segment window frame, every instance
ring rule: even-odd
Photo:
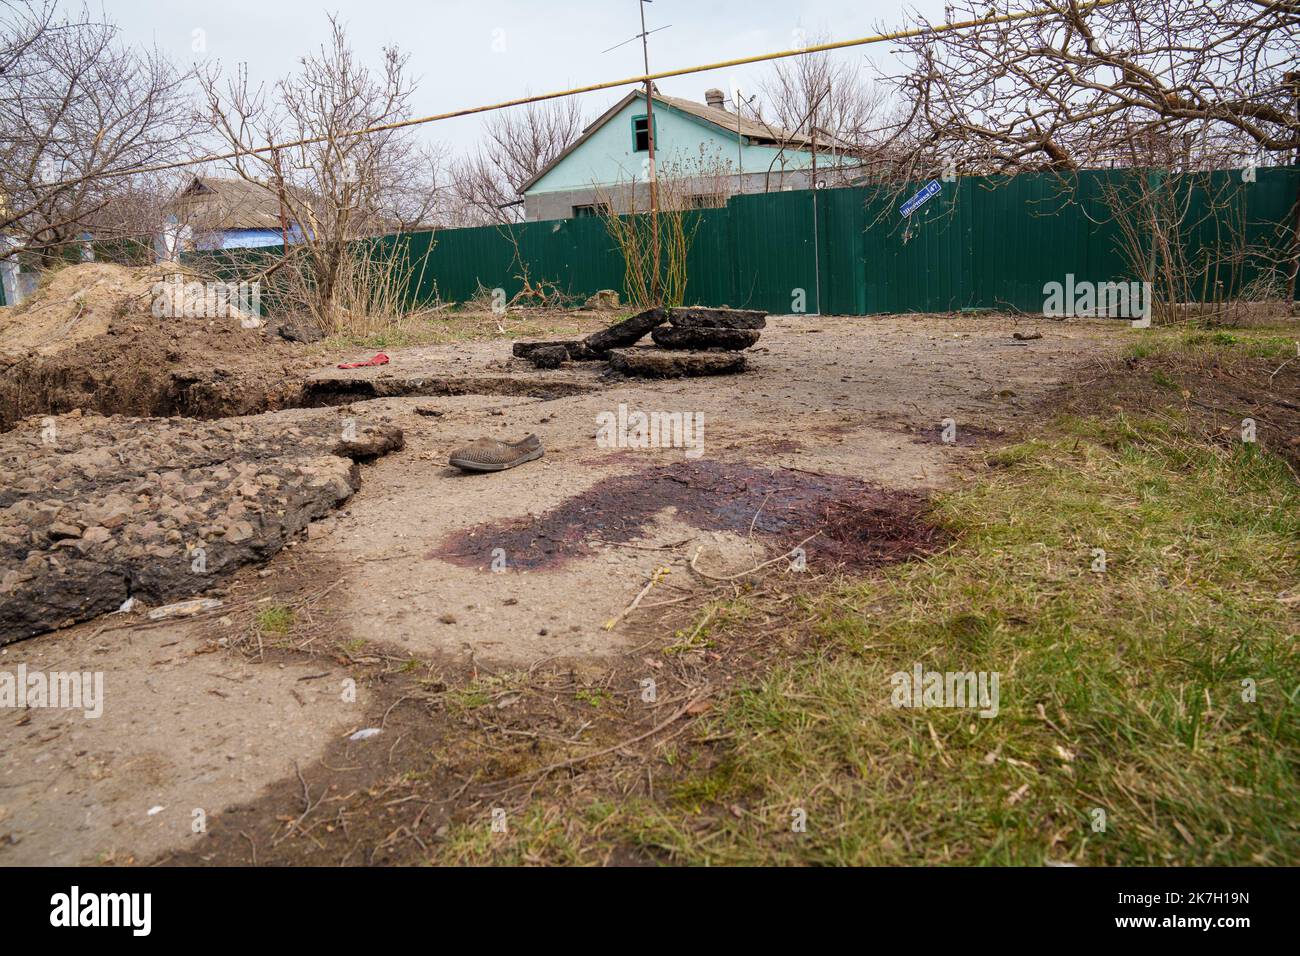
[[[599,218],[609,214],[609,204],[605,202],[594,201],[589,203],[575,204],[571,207],[572,213],[571,218]]]
[[[639,132],[637,128],[638,121],[647,120],[647,113],[634,114],[631,116],[632,148],[633,153],[641,153],[649,151],[650,130],[653,129],[653,137],[657,146],[658,142],[657,115],[654,119],[653,123],[646,123],[647,144],[643,150],[637,147],[637,143]]]

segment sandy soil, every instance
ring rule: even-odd
[[[353,706],[342,702],[341,678],[302,680],[326,669],[308,664],[253,664],[180,629],[78,633],[79,627],[0,649],[0,670],[14,670],[21,660],[30,671],[103,671],[104,704],[102,717],[87,719],[81,711],[37,708],[0,712],[0,730],[6,741],[0,772],[0,865],[61,865],[142,862],[158,852],[197,839],[195,823],[231,804],[254,797],[268,781],[293,772],[293,762],[310,759],[332,732],[344,733]]]
[[[337,515],[314,524],[305,538],[232,588],[241,601],[273,602],[308,582],[320,595],[313,612],[339,640],[371,641],[393,654],[523,667],[546,658],[594,658],[626,652],[645,640],[645,629],[626,620],[606,630],[659,566],[672,569],[645,603],[690,596],[687,562],[699,549],[699,566],[717,574],[747,570],[770,555],[763,543],[744,531],[702,530],[668,509],[630,541],[547,570],[512,570],[529,555],[505,554],[506,571],[492,572],[492,533],[484,532],[482,566],[455,566],[435,553],[449,537],[468,528],[550,511],[607,478],[684,460],[684,449],[600,448],[596,416],[619,409],[703,414],[703,459],[849,476],[889,488],[932,490],[958,480],[970,456],[1005,432],[1033,433],[1037,404],[1084,363],[1124,343],[1126,328],[1115,323],[919,316],[857,318],[800,316],[772,318],[743,376],[652,382],[603,378],[604,364],[579,364],[546,374],[510,357],[505,341],[402,350],[388,367],[350,375],[438,382],[548,376],[589,390],[547,399],[544,390],[484,385],[500,394],[390,396],[353,404],[357,412],[389,417],[406,432],[406,450],[365,466],[362,488]],[[217,643],[223,626],[213,619],[132,631],[110,617],[8,647],[0,666],[105,671],[106,705],[98,721],[63,711],[0,711],[0,864],[140,860],[193,839],[193,810],[219,813],[318,756],[327,744],[356,729],[364,706],[339,699],[347,662],[276,658],[257,664]],[[515,438],[537,432],[547,449],[542,460],[496,475],[464,476],[446,466],[448,451],[481,435]],[[938,440],[944,418],[956,423],[956,444]],[[1042,331],[1042,339],[1016,343],[1014,331]]]
[[[689,556],[702,544],[701,566],[723,572],[753,565],[745,536],[700,532],[678,524],[668,512],[639,547],[610,548],[591,561],[542,573],[490,574],[493,541],[485,535],[482,570],[470,570],[424,559],[433,546],[456,528],[546,511],[610,474],[685,458],[683,449],[618,450],[597,447],[597,416],[625,404],[632,410],[702,413],[705,457],[847,475],[890,487],[934,489],[946,480],[949,463],[965,449],[937,441],[940,420],[953,418],[959,438],[1027,425],[1023,409],[1046,393],[1070,367],[1096,348],[1107,327],[1044,325],[1044,339],[1014,346],[1008,320],[917,319],[788,318],[771,321],[743,376],[661,382],[624,380],[589,394],[548,401],[513,397],[387,399],[356,406],[393,417],[406,432],[409,452],[376,464],[346,516],[333,519],[331,533],[311,540],[306,550],[353,568],[354,584],[337,592],[358,632],[392,641],[414,655],[474,653],[477,659],[525,664],[540,656],[620,653],[627,645],[602,625],[623,607],[667,557],[660,547],[687,539],[667,556]],[[447,451],[480,435],[514,438],[536,432],[548,450],[543,460],[491,476],[465,476],[445,466]],[[449,374],[446,348],[414,350],[375,376],[431,380]],[[456,362],[489,367],[502,362],[500,344],[479,343],[466,347]],[[578,363],[549,375],[599,385],[600,363]],[[415,415],[413,406],[443,411],[437,418]]]

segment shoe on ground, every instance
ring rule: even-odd
[[[541,457],[544,452],[537,435],[530,434],[520,441],[511,443],[488,438],[481,438],[452,452],[448,461],[452,466],[467,471],[488,472],[505,470]]]

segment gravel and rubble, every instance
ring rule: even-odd
[[[119,609],[130,597],[148,606],[184,599],[216,588],[239,567],[268,559],[309,524],[349,498],[360,485],[359,463],[403,448],[402,429],[384,422],[366,423],[331,413],[278,412],[212,421],[70,414],[25,419],[0,440],[0,645]]]

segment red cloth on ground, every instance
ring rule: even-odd
[[[351,369],[365,367],[386,365],[390,361],[389,356],[382,352],[378,352],[371,359],[361,362],[345,363],[341,363],[336,366],[340,369]]]

